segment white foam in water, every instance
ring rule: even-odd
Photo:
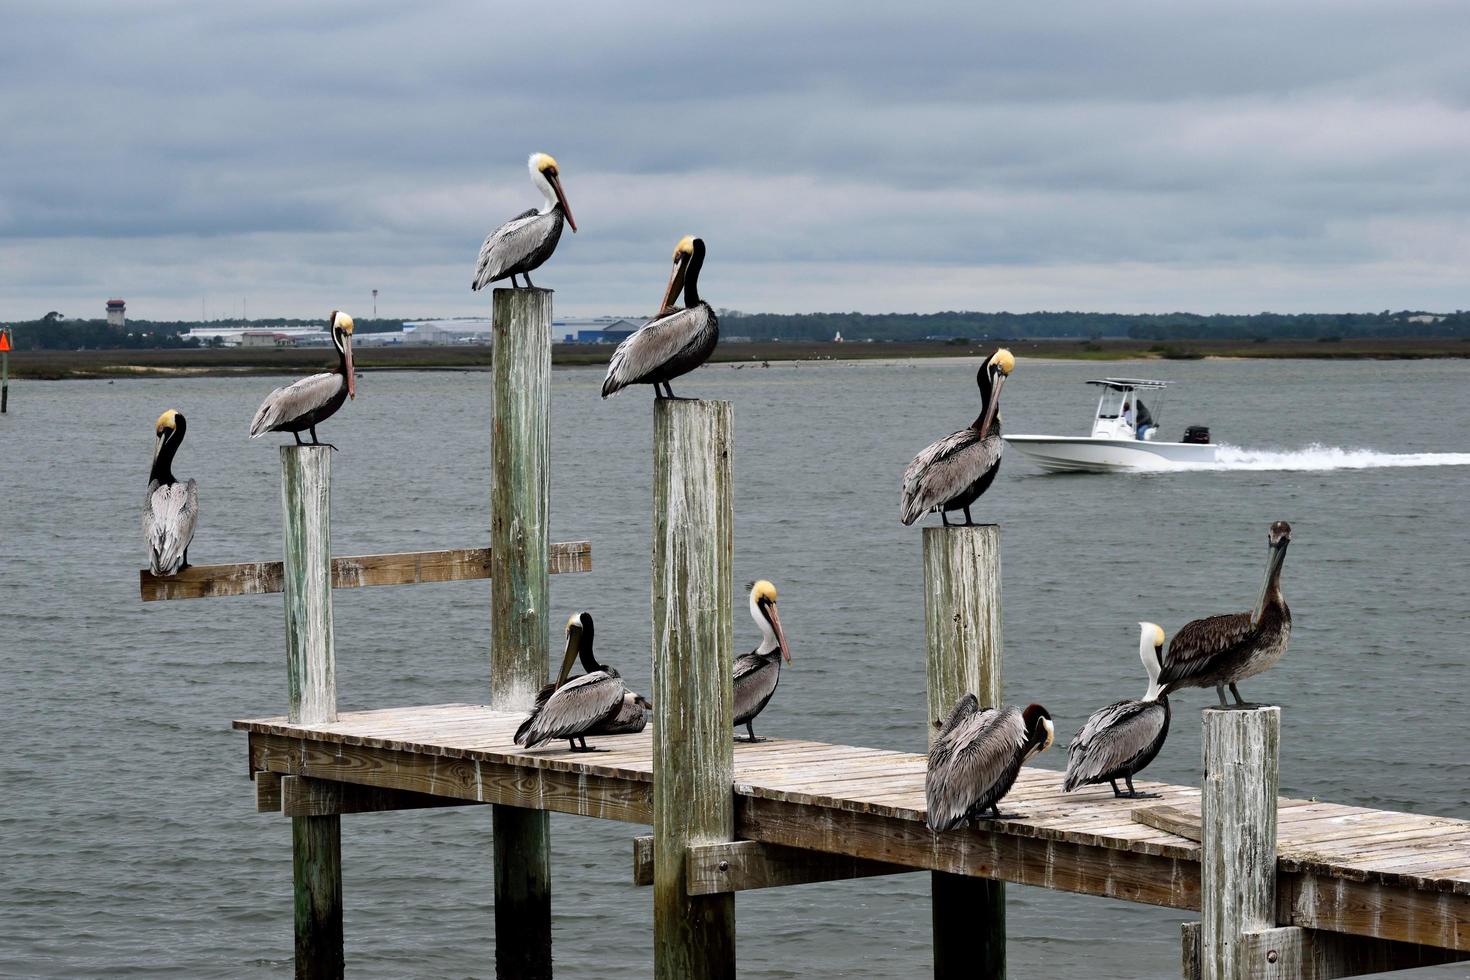
[[[1419,453],[1395,454],[1366,449],[1351,449],[1313,444],[1298,450],[1247,449],[1227,444],[1218,444],[1216,463],[1164,463],[1160,469],[1199,471],[1318,471],[1404,467],[1470,466],[1470,453]]]

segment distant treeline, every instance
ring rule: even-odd
[[[948,341],[959,337],[970,341],[1060,338],[1085,339],[1120,338],[1154,341],[1194,339],[1255,341],[1317,339],[1470,337],[1470,312],[1460,310],[1436,320],[1423,311],[1383,311],[1379,313],[1210,315],[1184,313],[1136,315],[1074,312],[890,314],[828,313],[781,315],[722,311],[722,334],[758,340],[830,341],[840,332],[845,340]],[[255,328],[323,326],[322,319],[258,319],[245,322],[159,321],[129,320],[123,331],[109,327],[104,320],[68,320],[52,312],[38,320],[10,324],[16,348],[48,350],[198,347],[180,336],[195,327],[246,327]],[[402,330],[403,319],[355,319],[357,331],[367,333]]]
[[[1418,311],[1384,311],[1380,313],[1211,315],[1185,313],[1136,315],[1074,312],[995,313],[949,312],[930,314],[896,314],[826,313],[785,315],[724,313],[721,333],[759,340],[831,340],[839,331],[845,340],[944,340],[954,338],[985,340],[1028,338],[1127,338],[1144,340],[1217,339],[1271,340],[1280,339],[1372,338],[1470,336],[1470,312],[1458,311],[1432,323],[1411,318],[1432,316]]]

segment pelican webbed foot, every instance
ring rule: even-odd
[[[1160,794],[1156,793],[1150,793],[1137,790],[1133,785],[1130,777],[1125,777],[1125,782],[1127,786],[1127,792],[1120,791],[1115,780],[1110,780],[1116,799],[1155,799],[1160,798]]]
[[[735,741],[750,744],[754,744],[767,741],[767,739],[755,736],[751,722],[747,722],[745,726],[747,730],[747,736],[741,736],[737,734],[734,736]]]

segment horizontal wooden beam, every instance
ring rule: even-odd
[[[459,799],[350,783],[336,782],[291,775],[280,776],[280,811],[290,817],[333,815],[456,806],[478,806],[478,801]]]
[[[1248,933],[1243,936],[1248,980],[1331,980],[1470,960],[1470,954],[1436,947],[1292,926],[1282,926]],[[1201,975],[1199,962],[1201,926],[1197,921],[1182,924],[1185,980],[1197,980]]]
[[[840,855],[743,840],[690,846],[685,853],[689,895],[703,895],[913,872],[914,868]],[[652,885],[654,859],[651,835],[634,838],[634,884],[642,886]]]
[[[1168,805],[1135,808],[1131,812],[1131,817],[1134,822],[1199,843],[1202,839],[1201,820],[1199,813]]]
[[[484,579],[490,578],[490,548],[433,551],[341,557],[332,558],[332,588],[355,588],[372,586],[403,585]],[[283,591],[283,567],[279,560],[217,565],[193,565],[172,576],[154,576],[147,569],[140,570],[140,594],[143,601],[171,600],[276,593]],[[553,573],[574,573],[591,571],[591,545],[588,540],[550,544],[549,571]]]

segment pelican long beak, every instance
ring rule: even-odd
[[[683,252],[676,258],[659,310],[660,314],[673,308],[677,297],[683,287],[689,256]]]
[[[152,458],[156,462],[167,438],[168,429],[164,429],[156,432],[155,446]]]
[[[1258,626],[1267,600],[1267,596],[1273,580],[1283,563],[1289,540],[1283,540],[1273,545],[1268,545],[1268,562],[1258,601],[1252,611],[1250,623],[1253,627]]]
[[[549,178],[549,182],[560,205],[568,223],[574,233],[577,231],[577,226],[564,194],[562,187],[559,180],[559,176],[552,174]]]
[[[558,689],[566,683],[578,655],[583,629],[575,624],[569,626],[567,630],[567,643],[561,668],[555,685]]]
[[[351,341],[351,334],[344,335],[343,351],[348,397],[355,400],[355,374]]]
[[[984,413],[981,426],[979,430],[982,436],[987,433],[998,411],[1001,391],[1007,377],[1003,372],[995,371],[993,377],[993,382],[991,392]]]
[[[779,616],[775,602],[771,602],[768,606],[768,617],[775,631],[781,653],[788,664],[792,661],[788,644]]]

